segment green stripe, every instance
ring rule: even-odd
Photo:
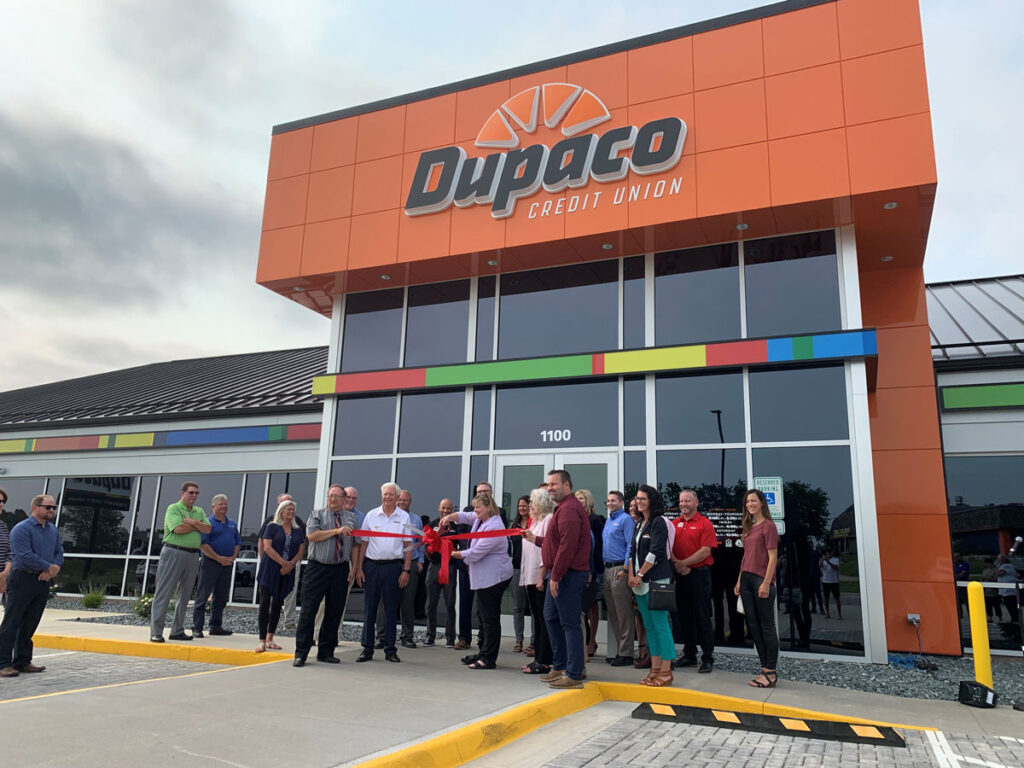
[[[287,431],[287,426],[270,426],[268,435],[269,441],[284,441]]]
[[[809,336],[799,336],[792,339],[794,360],[799,360],[814,359],[813,337]]]
[[[1006,384],[982,385],[942,388],[943,408],[950,409],[1012,407],[1024,407],[1024,383],[1010,383]]]
[[[512,382],[554,378],[588,376],[592,374],[592,355],[576,355],[528,360],[519,360],[457,365],[426,369],[426,387],[448,386],[462,386],[475,384]]]

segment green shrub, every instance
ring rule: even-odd
[[[105,594],[104,589],[90,586],[89,591],[83,594],[82,599],[82,603],[85,608],[94,609],[101,607],[105,601]]]
[[[149,619],[151,615],[152,602],[153,598],[152,595],[144,595],[144,596],[137,598],[132,605],[132,610],[134,614],[143,619]]]

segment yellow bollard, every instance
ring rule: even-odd
[[[967,586],[969,612],[971,625],[972,643],[976,681],[992,689],[993,684],[986,613],[983,588],[979,582],[972,582]]]

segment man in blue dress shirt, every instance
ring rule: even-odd
[[[227,516],[228,500],[225,494],[216,494],[211,501],[211,510],[213,514],[208,520],[211,526],[210,533],[201,534],[199,579],[193,614],[193,637],[202,638],[205,619],[206,601],[213,595],[210,617],[210,635],[228,636],[232,634],[231,630],[222,627],[223,610],[228,600],[231,583],[232,566],[237,558],[242,543],[236,522]]]
[[[44,671],[45,667],[32,664],[33,645],[32,638],[40,621],[47,602],[50,582],[60,571],[64,561],[64,554],[60,534],[52,523],[57,507],[51,495],[37,495],[31,501],[31,516],[14,526],[10,534],[12,557],[12,570],[7,583],[7,603],[3,621],[0,625],[0,677],[16,677],[22,672],[35,673]]]
[[[634,642],[635,630],[632,592],[625,579],[625,568],[635,527],[634,521],[624,508],[624,498],[621,492],[614,490],[608,493],[606,504],[608,519],[603,529],[604,590],[609,626],[615,645],[615,652],[612,656],[612,644],[609,642],[608,661],[614,666],[632,666],[634,659]]]

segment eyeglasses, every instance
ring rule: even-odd
[[[49,511],[53,511],[57,509],[57,505],[36,505],[38,506]]]

